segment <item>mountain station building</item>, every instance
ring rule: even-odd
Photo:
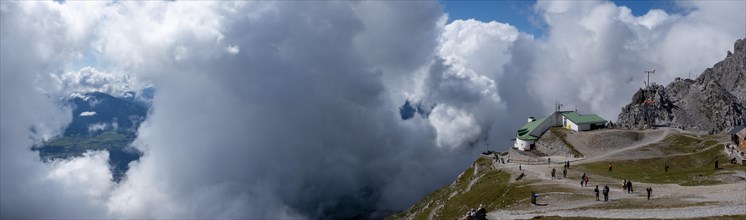
[[[607,121],[599,116],[594,114],[583,115],[575,111],[555,111],[554,113],[544,118],[536,119],[533,117],[529,117],[527,123],[520,128],[517,132],[514,147],[522,151],[530,150],[535,148],[534,144],[542,134],[552,127],[561,127],[575,131],[587,131],[606,127]]]

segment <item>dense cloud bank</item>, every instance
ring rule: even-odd
[[[344,212],[378,214],[401,209],[453,179],[486,146],[503,149],[524,118],[548,113],[555,101],[577,105],[582,112],[595,112],[611,120],[632,92],[642,84],[642,70],[657,68],[656,82],[666,82],[691,70],[695,74],[723,57],[734,40],[745,35],[743,2],[692,3],[689,14],[670,14],[656,9],[636,18],[628,9],[606,2],[538,2],[533,8],[548,26],[547,36],[538,39],[504,23],[457,20],[448,24],[438,2],[202,2],[64,2],[0,2],[1,81],[0,214],[4,218],[29,217],[196,218],[257,218],[350,217]],[[55,98],[74,91],[126,92],[152,85],[157,88],[149,118],[142,125],[134,145],[145,155],[132,165],[122,183],[112,184],[106,164],[106,152],[93,152],[77,159],[45,164],[28,148],[34,143],[59,133],[70,120],[69,111],[54,104]],[[408,100],[427,109],[427,117],[400,118],[399,107]]]

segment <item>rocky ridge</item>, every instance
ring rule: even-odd
[[[639,89],[633,96],[630,104],[623,107],[615,126],[624,128],[641,129],[650,127],[646,120],[646,107],[649,108],[647,113],[653,125],[711,132],[722,132],[731,127],[746,123],[746,110],[744,106],[746,102],[746,39],[740,39],[735,42],[733,54],[729,51],[724,60],[707,69],[695,80],[678,78],[666,86],[652,84],[649,89]]]

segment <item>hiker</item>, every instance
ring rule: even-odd
[[[564,169],[563,170],[563,178],[568,178],[566,177],[567,175],[567,168],[566,168]]]
[[[570,164],[569,160],[567,161],[566,162],[567,165],[566,165],[568,169],[570,168]]]
[[[715,170],[718,170],[719,168],[719,162],[716,158],[715,163]]]
[[[652,192],[652,188],[651,187],[647,187],[649,188],[646,188],[647,194],[647,200],[650,200],[650,197]]]
[[[609,163],[608,168],[608,172],[612,172],[612,165],[613,164]]]
[[[553,181],[555,178],[555,172],[556,172],[555,168],[552,168],[551,175]]]
[[[584,179],[585,185],[587,188],[587,184],[589,180],[589,177],[587,176],[586,175]]]
[[[584,172],[583,175],[582,175],[580,183],[580,184],[582,188],[584,184],[582,183],[584,183],[586,179],[586,175]]]
[[[551,164],[551,158],[549,156],[548,160],[548,164]]]
[[[625,191],[627,187],[626,184],[627,186],[627,180],[625,179],[624,178],[622,186],[622,190]]]
[[[628,193],[631,193],[629,194],[633,193],[633,190],[631,180],[627,182],[627,189]]]
[[[600,201],[599,198],[599,189],[597,184],[594,190],[595,195],[596,199],[596,201]]]
[[[523,165],[519,164],[519,170],[522,170],[522,166]]]
[[[604,201],[608,201],[609,192],[609,188],[608,185],[605,185],[603,189]]]
[[[667,172],[669,168],[669,166],[666,160],[665,164],[664,169],[665,167],[665,172]]]

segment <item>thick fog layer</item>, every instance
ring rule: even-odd
[[[636,89],[643,85],[643,70],[657,69],[652,82],[666,83],[676,77],[694,76],[724,57],[736,39],[746,37],[745,1],[681,3],[684,15],[655,10],[634,17],[628,8],[601,1],[538,2],[532,10],[547,28],[546,36],[535,37],[499,21],[456,20],[449,23],[442,5],[437,2],[0,2],[0,86],[0,178],[0,215],[4,218],[79,217],[118,218],[314,218],[324,216],[345,216],[340,210],[379,214],[403,209],[450,181],[476,158],[478,151],[508,148],[516,128],[528,117],[550,113],[557,100],[584,113],[596,113],[612,121]],[[115,95],[152,86],[156,89],[148,119],[141,126],[133,146],[145,152],[117,185],[111,181],[106,152],[92,152],[73,160],[42,163],[30,146],[58,134],[70,120],[70,110],[55,104],[56,100],[73,92],[103,91]],[[426,113],[403,121],[398,109],[408,100],[423,107]]]

